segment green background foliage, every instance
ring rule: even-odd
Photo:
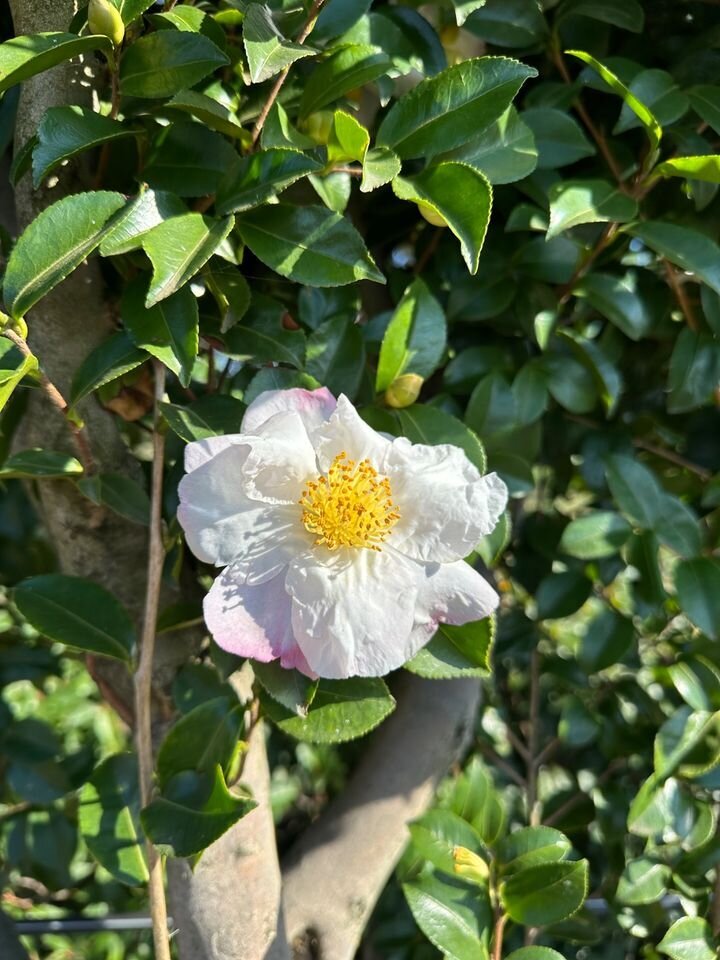
[[[498,960],[498,921],[507,916],[503,955],[511,960],[711,959],[720,922],[716,880],[720,851],[715,798],[720,787],[720,417],[720,100],[717,7],[701,0],[443,0],[435,3],[329,0],[305,42],[306,9],[289,0],[157,4],[116,0],[127,30],[122,50],[88,33],[82,11],[65,32],[0,45],[1,140],[11,150],[17,83],[82,53],[101,69],[101,113],[74,104],[49,110],[29,144],[17,144],[10,179],[42,185],[74,163],[87,187],[49,206],[18,238],[3,234],[5,312],[19,331],[38,303],[91,254],[99,255],[117,328],[76,370],[69,403],[100,403],[113,412],[144,473],[142,483],[114,473],[89,475],[67,451],[10,450],[31,390],[39,389],[37,362],[0,340],[0,623],[0,870],[13,916],[139,910],[144,902],[143,831],[170,855],[195,856],[255,804],[238,786],[245,733],[242,708],[227,678],[240,664],[208,644],[172,685],[176,721],[158,751],[158,796],[141,812],[127,729],[91,678],[94,656],[132,662],[138,641],[128,613],[98,585],[62,574],[32,506],[33,484],[71,483],[96,506],[146,526],[150,359],[168,368],[168,401],[162,404],[169,462],[163,507],[167,578],[209,584],[210,573],[186,553],[174,514],[185,443],[238,430],[245,406],[266,389],[323,385],[348,395],[374,427],[422,443],[456,443],[480,467],[498,471],[511,491],[507,515],[469,560],[485,567],[503,598],[497,622],[442,629],[406,668],[424,677],[477,677],[485,693],[468,762],[442,785],[435,807],[410,827],[407,850],[374,915],[362,956],[409,960]],[[256,669],[257,705],[272,726],[273,806],[282,851],[343,783],[359,754],[356,743],[394,710],[393,680],[311,681],[272,664]],[[150,955],[147,937],[104,934],[83,941],[47,936],[31,944],[38,957],[139,960]],[[159,628],[169,632],[200,621],[198,602],[161,611]],[[396,379],[411,373],[424,381],[416,403],[388,406]],[[476,876],[454,870],[457,845],[479,857]],[[288,69],[279,98],[269,93]]]

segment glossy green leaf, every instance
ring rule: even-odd
[[[82,464],[74,457],[65,454],[39,449],[28,449],[16,453],[9,457],[0,467],[0,480],[6,480],[16,478],[73,478],[83,474]]]
[[[121,331],[111,336],[92,351],[79,367],[73,379],[70,394],[70,405],[74,406],[95,390],[104,385],[133,370],[147,359],[147,354],[136,347],[125,332]]]
[[[449,68],[436,76],[423,81],[394,105],[383,120],[377,136],[377,145],[390,147],[403,159],[434,155],[460,146],[488,128],[503,115],[525,80],[535,76],[536,70],[510,58],[500,57],[484,57],[463,62]]]
[[[553,863],[565,860],[571,849],[571,843],[564,834],[554,828],[545,826],[524,827],[514,831],[498,843],[495,853],[501,875],[508,876],[518,873],[528,868],[547,863]]]
[[[720,155],[704,155],[702,156],[686,156],[670,158],[655,167],[653,173],[663,177],[679,177],[704,181],[712,183],[720,183]]]
[[[153,0],[111,0],[117,6],[121,13],[125,24],[129,24],[138,18],[153,5]]]
[[[648,857],[643,857],[629,861],[619,881],[616,893],[616,899],[621,903],[634,906],[655,903],[665,894],[670,878],[670,868],[665,864],[656,861]]]
[[[95,770],[79,794],[78,805],[78,824],[83,840],[94,857],[117,881],[138,887],[148,881],[149,874],[145,857],[142,832],[139,819],[140,806],[137,758],[131,753],[109,756]]]
[[[361,330],[350,318],[340,315],[326,321],[310,334],[307,341],[306,371],[318,381],[324,383],[335,395],[344,392],[350,397],[354,397],[359,387],[365,364],[365,349]]]
[[[305,81],[299,108],[300,117],[305,118],[336,101],[352,90],[362,87],[384,75],[392,65],[389,59],[378,47],[359,44],[342,45],[314,69],[309,78]]]
[[[143,172],[143,179],[156,191],[167,191],[183,197],[202,197],[215,193],[219,188],[230,167],[237,161],[237,153],[223,136],[201,123],[189,120],[182,120],[168,126],[155,139],[152,151]]]
[[[517,181],[529,176],[538,164],[538,152],[533,131],[520,116],[515,108],[511,106],[492,124],[486,130],[463,145],[448,153],[441,155],[440,159],[464,162],[481,171],[492,184],[503,184]]]
[[[546,863],[526,868],[512,875],[501,884],[500,899],[504,909],[515,922],[528,926],[545,926],[568,919],[581,907],[587,894],[588,882],[588,861],[582,860]]]
[[[276,701],[289,711],[301,717],[305,717],[317,691],[318,681],[313,680],[296,670],[283,668],[277,660],[266,663],[253,661],[253,672],[265,691]]]
[[[434,444],[449,443],[459,447],[464,451],[468,458],[483,474],[486,470],[487,462],[483,445],[475,432],[456,418],[442,409],[422,404],[416,404],[398,411],[396,415],[400,428],[399,433],[415,443]]]
[[[177,375],[183,386],[188,386],[199,345],[198,316],[197,300],[188,287],[182,287],[175,293],[150,308],[146,308],[147,277],[134,281],[126,287],[120,306],[120,313],[124,326],[134,344],[154,356]]]
[[[589,18],[614,25],[622,29],[638,33],[642,32],[644,24],[644,10],[637,0],[581,0],[566,0],[562,3],[559,13],[558,20],[573,16],[580,16]]]
[[[241,139],[245,132],[242,126],[229,108],[217,100],[211,97],[193,90],[182,90],[168,102],[168,107],[194,117],[199,120],[212,130],[235,139]]]
[[[422,649],[405,665],[408,670],[420,676],[432,679],[443,679],[467,676],[486,677],[491,673],[490,656],[495,630],[493,617],[459,626],[441,623],[436,633],[427,645]]]
[[[569,616],[574,613],[585,603],[592,589],[592,582],[576,571],[567,571],[559,573],[550,574],[541,581],[536,591],[537,613],[538,619],[556,619]]]
[[[252,3],[248,5],[243,24],[243,41],[252,83],[261,83],[279,73],[298,60],[312,55],[316,52],[310,47],[295,43],[285,38],[275,24],[269,7],[262,3]]]
[[[561,954],[551,948],[539,946],[532,946],[530,947],[524,947],[512,952],[506,960],[564,960]]]
[[[537,168],[542,169],[553,169],[571,164],[595,154],[595,148],[574,118],[561,110],[549,107],[533,107],[523,111],[519,116],[532,132],[537,153]]]
[[[585,669],[590,672],[603,670],[622,659],[631,646],[635,637],[635,631],[632,621],[613,610],[607,609],[589,623],[584,631],[579,652],[579,659]]]
[[[122,58],[120,73],[120,89],[124,95],[141,98],[168,98],[193,85],[215,70],[230,63],[227,57],[211,40],[200,34],[173,30],[160,30],[137,39],[125,52]]]
[[[230,433],[239,433],[242,419],[245,411],[245,404],[233,397],[222,395],[204,396],[186,407],[165,402],[161,404],[162,413],[174,433],[187,442],[191,442]]]
[[[444,809],[433,809],[408,825],[415,851],[443,872],[452,876],[456,876],[453,851],[456,846],[462,846],[478,854],[482,853],[483,845],[480,837],[473,827],[456,814]]]
[[[720,86],[706,85],[701,84],[693,87],[687,91],[691,106],[704,122],[708,124],[716,133],[720,133]]]
[[[47,208],[32,221],[19,238],[8,261],[3,287],[5,304],[13,319],[21,317],[58,284],[77,268],[98,245],[108,231],[107,221],[125,205],[125,199],[121,194],[107,191],[97,191],[68,196]]]
[[[677,225],[669,222],[648,220],[637,223],[625,229],[657,253],[688,272],[696,274],[701,280],[720,294],[720,247],[707,235],[691,228]]]
[[[270,148],[239,159],[227,172],[217,191],[216,202],[218,213],[223,214],[242,211],[259,206],[280,193],[293,183],[311,173],[321,170],[323,166],[317,160],[296,150],[280,148]]]
[[[385,333],[381,346],[376,379],[376,391],[385,391],[398,376],[407,373],[414,373],[426,379],[437,367],[442,357],[446,342],[446,326],[444,313],[441,306],[421,279],[417,278],[409,285],[395,311]]]
[[[679,88],[670,74],[663,70],[652,69],[640,71],[632,80],[628,86],[630,93],[651,112],[661,127],[666,127],[675,122],[687,112],[689,104],[688,98]],[[626,102],[623,106],[617,123],[613,132],[618,133],[641,126],[642,122],[632,107]]]
[[[501,797],[495,789],[492,777],[478,759],[473,758],[462,775],[455,780],[449,802],[450,809],[472,825],[480,835],[484,843],[492,846],[502,834],[505,824],[505,813]]]
[[[636,216],[638,208],[637,202],[616,186],[602,180],[566,180],[555,184],[549,192],[550,210],[550,223],[546,236],[549,238],[578,225],[594,222],[627,222]]]
[[[150,524],[150,500],[145,490],[135,481],[129,477],[118,473],[104,473],[85,477],[77,483],[83,494],[99,506],[106,507],[131,522],[146,526]]]
[[[454,884],[436,877],[427,877],[403,885],[403,890],[411,911],[419,927],[432,943],[449,960],[468,960],[469,956],[477,960],[488,960],[487,941],[484,934],[490,921],[489,908],[484,899],[479,898],[476,891],[463,884]]]
[[[348,220],[319,206],[297,207],[280,203],[241,213],[237,219],[237,228],[244,242],[261,261],[281,275],[300,283],[318,287],[343,285],[362,279],[383,283],[384,279],[368,252],[360,235]]]
[[[327,146],[329,163],[338,163],[350,161],[364,162],[370,141],[368,130],[350,114],[342,110],[337,110],[334,115],[330,136]]]
[[[618,514],[611,511],[599,511],[573,521],[564,530],[559,546],[559,550],[581,559],[596,559],[615,555],[631,535],[630,525]]]
[[[249,310],[241,322],[236,323],[225,335],[226,352],[233,357],[250,360],[256,363],[270,362],[274,363],[283,362],[298,368],[303,366],[306,349],[306,339],[302,330],[288,330],[283,326],[286,313],[285,305],[256,294]]]
[[[37,631],[50,639],[74,648],[123,660],[129,660],[135,644],[135,632],[128,613],[112,594],[98,585],[82,578],[57,574],[47,574],[24,580],[14,590],[13,599],[18,609]]]
[[[298,739],[313,743],[340,743],[363,736],[383,721],[395,709],[395,701],[382,679],[355,678],[347,680],[320,680],[314,697],[306,715],[299,716],[276,701],[261,694],[261,700],[266,714],[281,730]]]
[[[232,216],[219,220],[209,218],[197,213],[190,213],[164,221],[142,236],[142,246],[153,264],[153,274],[144,304],[149,308],[171,296],[193,278],[216,251],[233,228],[234,220]]]
[[[650,306],[639,287],[637,274],[629,272],[622,277],[608,274],[598,271],[593,271],[584,277],[573,289],[573,295],[585,298],[592,307],[609,320],[632,340],[638,341],[648,334],[654,322]]]
[[[694,711],[689,706],[682,706],[677,709],[661,726],[655,738],[654,749],[655,774],[658,779],[667,777],[673,774],[679,769],[681,774],[687,776],[695,776],[704,772],[717,761],[717,736],[720,725],[720,712]],[[707,739],[711,739],[711,754],[710,765],[704,762],[703,752],[698,750]]]
[[[400,199],[422,204],[439,214],[460,242],[462,254],[469,270],[473,275],[477,272],[492,208],[492,188],[485,175],[467,164],[448,161],[427,168],[419,174],[411,178],[397,177],[393,182],[393,190]]]
[[[696,409],[710,402],[720,380],[720,356],[715,339],[710,335],[687,328],[682,330],[676,341],[671,358],[668,379],[668,411],[672,413],[680,413]]]
[[[683,917],[673,923],[657,947],[658,951],[675,960],[714,960],[717,956],[717,950],[710,925],[707,921],[699,917]]]
[[[530,46],[542,39],[547,33],[548,29],[539,4],[531,0],[487,0],[466,23],[466,29],[494,46],[509,48],[522,48]]]
[[[393,151],[385,147],[380,147],[368,150],[365,156],[361,184],[361,192],[370,192],[392,181],[401,171],[401,160]]]
[[[188,212],[186,206],[175,194],[147,189],[143,191],[114,218],[113,223],[101,242],[99,249],[101,255],[107,257],[122,254],[141,247],[143,234],[169,218],[179,216]]]
[[[113,47],[112,42],[108,37],[97,35],[79,37],[74,33],[52,32],[14,37],[0,45],[0,93],[19,83],[23,82],[63,62],[95,50],[109,52]]]
[[[132,131],[119,122],[108,117],[102,116],[90,109],[75,105],[50,108],[45,114],[38,128],[38,142],[33,151],[33,185],[38,186],[46,176],[62,163],[82,151],[131,135]]]
[[[33,355],[27,357],[23,357],[15,368],[6,368],[0,369],[0,412],[4,409],[17,387],[26,376],[36,373],[38,369],[38,365],[37,358]]]
[[[704,656],[700,655],[686,659],[679,660],[669,666],[668,672],[674,686],[682,698],[693,710],[702,711],[712,711],[720,708],[720,669]]]
[[[192,770],[202,773],[213,773],[217,765],[225,770],[232,758],[243,728],[243,707],[238,703],[234,704],[226,697],[219,697],[199,705],[176,721],[165,737],[158,752],[156,768],[160,786],[163,790],[173,776],[183,771]]]
[[[720,639],[720,564],[717,560],[707,557],[697,557],[682,562],[675,568],[675,584],[680,605],[690,620],[709,637],[715,640]]]

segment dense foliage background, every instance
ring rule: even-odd
[[[514,956],[519,960],[712,959],[720,923],[717,817],[720,749],[720,511],[720,198],[720,10],[714,0],[460,0],[432,3],[330,0],[306,38],[308,6],[294,0],[158,3],[115,0],[127,30],[120,56],[104,37],[90,36],[82,10],[63,39],[37,41],[22,55],[0,46],[0,140],[11,157],[19,81],[82,53],[98,75],[99,103],[54,107],[27,143],[16,143],[9,181],[45,189],[50,207],[19,238],[6,211],[4,308],[23,343],[23,316],[92,251],[99,250],[113,331],[74,373],[68,404],[96,403],[111,411],[140,469],[134,477],[89,469],[76,448],[27,452],[15,438],[31,396],[41,388],[34,362],[9,340],[0,340],[0,582],[2,586],[0,669],[0,859],[4,909],[14,918],[143,910],[146,866],[135,840],[137,799],[127,713],[97,677],[97,657],[132,658],[134,627],[125,611],[85,582],[57,576],[56,544],[35,507],[40,484],[75,484],[98,508],[147,525],[153,425],[153,358],[166,366],[165,580],[184,583],[183,598],[162,609],[159,629],[174,632],[200,622],[200,596],[187,586],[211,578],[184,550],[174,512],[185,441],[237,429],[245,405],[266,388],[321,385],[348,395],[375,427],[429,443],[454,442],[506,480],[513,498],[504,522],[477,550],[503,597],[492,647],[489,624],[444,631],[408,667],[423,677],[482,677],[484,697],[469,757],[443,783],[436,806],[410,828],[408,849],[375,912],[359,957],[404,960]],[[256,706],[271,722],[272,800],[281,854],[342,787],[363,749],[361,737],[393,710],[392,680],[309,684],[297,675],[259,668]],[[217,818],[209,837],[190,839],[161,805],[142,824],[166,852],[193,855],[248,809],[246,800],[211,802],[203,792],[210,776],[224,797],[240,771],[243,713],[227,678],[240,665],[207,643],[176,674],[164,710],[182,716],[161,747],[158,805],[173,801]],[[135,960],[152,956],[149,934],[103,934],[89,938],[52,935],[25,941],[32,957]],[[76,179],[71,198],[51,205],[67,160]],[[452,850],[458,844],[481,856],[458,878]],[[209,761],[200,748],[215,733],[220,746]],[[82,614],[82,625],[56,614],[55,605]],[[268,95],[287,67],[290,71],[276,101]]]

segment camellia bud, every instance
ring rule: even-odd
[[[455,873],[471,881],[481,884],[485,884],[489,876],[489,867],[486,861],[476,854],[468,849],[461,846],[455,846],[453,850],[454,869]]]
[[[398,409],[404,408],[409,406],[416,402],[420,393],[424,381],[422,377],[416,374],[410,373],[402,375],[394,380],[385,392],[385,401],[388,406]]]
[[[417,204],[420,214],[426,221],[435,226],[442,227],[447,227],[447,222],[441,214],[433,207],[430,204],[420,201]]]
[[[122,43],[125,33],[125,28],[121,14],[115,6],[108,0],[90,0],[88,10],[88,22],[91,33],[95,35],[104,35],[110,38],[117,47]]]

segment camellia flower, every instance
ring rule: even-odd
[[[497,595],[480,575],[462,560],[493,529],[508,500],[505,484],[494,474],[483,476],[455,445],[430,446],[387,437],[368,427],[344,395],[337,400],[324,388],[313,391],[298,389],[264,392],[248,407],[239,434],[201,440],[187,445],[178,516],[190,547],[201,560],[224,568],[205,599],[204,616],[214,639],[225,651],[264,662],[279,658],[282,665],[321,677],[380,676],[404,664],[432,637],[440,621],[458,625],[488,616],[497,605]]]

